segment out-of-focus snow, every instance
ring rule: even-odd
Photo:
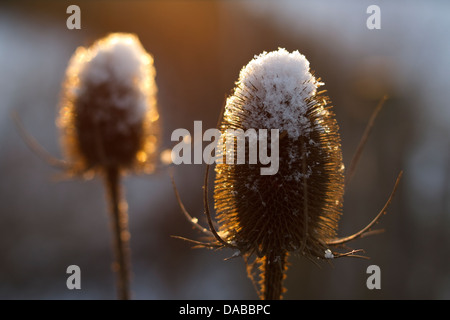
[[[148,107],[149,103],[156,93],[155,76],[156,72],[153,63],[153,58],[145,51],[136,35],[116,33],[98,41],[90,48],[79,47],[70,61],[67,71],[68,84],[74,86],[70,88],[75,99],[90,93],[93,87],[104,85],[111,88],[107,101],[98,104],[98,108],[92,111],[92,116],[99,120],[110,117],[111,108],[126,109],[123,120],[125,124],[132,125],[142,120]],[[114,87],[119,84],[120,88]]]

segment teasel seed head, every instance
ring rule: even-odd
[[[345,181],[339,130],[329,99],[319,88],[323,83],[310,72],[308,60],[297,51],[290,53],[283,49],[268,53],[264,52],[249,62],[241,71],[233,93],[227,100],[220,124],[221,136],[217,142],[214,198],[219,227],[217,232],[209,209],[208,198],[208,182],[209,164],[206,168],[203,195],[204,207],[209,229],[204,228],[187,211],[182,203],[173,179],[174,190],[181,209],[185,216],[198,230],[212,238],[212,242],[204,242],[177,237],[192,242],[198,247],[217,248],[230,248],[236,251],[230,258],[242,256],[247,266],[248,276],[253,282],[261,299],[281,299],[284,291],[283,284],[288,266],[288,256],[298,253],[314,261],[319,259],[328,260],[343,257],[368,258],[361,254],[362,249],[353,250],[343,253],[329,250],[359,238],[380,233],[384,230],[371,230],[387,211],[401,180],[402,171],[398,176],[393,189],[385,205],[371,222],[354,234],[344,237],[337,237],[338,222],[341,215]],[[372,116],[364,133],[350,167],[351,176],[377,115],[387,98],[383,97]],[[260,161],[255,163],[255,149]],[[256,131],[260,136],[254,140]],[[245,149],[245,158],[240,154]],[[273,136],[265,135],[270,131]]]
[[[241,70],[234,92],[227,100],[220,128],[224,136],[227,129],[279,129],[279,171],[274,175],[260,175],[261,164],[217,164],[216,172],[214,199],[220,225],[219,232],[225,241],[234,244],[244,254],[255,254],[274,264],[281,260],[284,269],[286,255],[290,252],[298,252],[310,258],[324,258],[324,254],[327,249],[326,240],[336,237],[338,223],[341,213],[344,188],[344,171],[338,126],[328,98],[323,91],[319,92],[318,88],[323,84],[310,72],[308,60],[297,51],[290,53],[283,48],[269,53],[265,52],[255,58]]]
[[[59,114],[58,122],[62,135],[62,144],[66,158],[70,162],[73,173],[84,173],[105,168],[118,168],[119,170],[152,172],[154,165],[159,136],[158,115],[156,99],[157,88],[155,82],[155,70],[152,56],[146,52],[135,34],[115,33],[97,41],[89,48],[79,47],[72,57],[67,68]]]

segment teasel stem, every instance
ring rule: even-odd
[[[117,278],[117,289],[118,299],[123,300],[130,300],[130,253],[129,242],[128,219],[127,205],[123,196],[120,178],[120,170],[116,167],[109,167],[105,169],[105,184],[107,191],[112,221],[113,245],[115,253],[115,259],[114,268]]]
[[[260,295],[261,299],[266,300],[280,300],[284,291],[283,283],[285,277],[285,273],[287,269],[287,263],[288,253],[284,251],[281,255],[272,252],[268,255],[263,257],[261,262],[262,262],[261,268],[262,274],[261,285],[262,291]]]
[[[384,95],[373,112],[366,127],[362,137],[360,141],[356,151],[352,159],[350,164],[349,169],[346,175],[344,185],[346,189],[350,181],[355,173],[356,167],[360,158],[365,145],[374,125],[376,119],[379,113],[383,107],[389,96]]]

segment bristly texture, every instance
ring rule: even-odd
[[[79,47],[72,57],[66,72],[66,77],[58,122],[62,132],[62,144],[66,157],[71,164],[75,173],[83,173],[101,168],[115,167],[121,170],[149,172],[153,170],[159,133],[158,120],[159,116],[156,104],[155,70],[152,56],[146,52],[134,34],[114,33],[96,42],[89,48]]]
[[[72,57],[66,72],[66,77],[58,122],[62,132],[62,144],[72,174],[85,174],[89,172],[99,173],[103,176],[110,206],[116,263],[118,297],[125,300],[130,298],[130,259],[127,205],[121,187],[121,177],[124,172],[131,171],[151,172],[154,168],[159,132],[156,99],[155,69],[152,56],[146,52],[134,34],[115,33],[97,41],[89,48],[79,47]]]
[[[273,268],[265,275],[282,279],[286,268],[287,252],[298,252],[310,258],[323,258],[327,246],[325,241],[335,237],[341,212],[344,189],[344,169],[338,127],[327,96],[317,90],[322,83],[309,71],[309,61],[297,51],[290,53],[282,48],[276,51],[257,56],[241,70],[234,92],[227,100],[221,127],[222,134],[227,129],[279,129],[279,171],[274,175],[260,175],[261,164],[217,164],[214,199],[220,225],[220,234],[226,242],[234,244],[243,254],[259,256],[262,270]],[[260,283],[267,299],[280,297],[281,288],[269,289],[276,291],[274,295],[267,293],[268,279],[262,279]]]

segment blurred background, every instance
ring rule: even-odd
[[[283,47],[290,51],[298,50],[307,57],[316,75],[321,77],[332,101],[341,132],[344,162],[348,166],[372,112],[384,94],[390,97],[378,118],[345,198],[339,235],[348,235],[362,228],[377,214],[389,196],[399,171],[404,169],[404,177],[391,207],[378,226],[386,229],[386,233],[352,242],[352,248],[364,248],[371,260],[341,259],[318,267],[302,257],[291,256],[284,299],[450,299],[450,110],[449,106],[450,42],[450,3],[446,1],[323,1],[76,1],[81,9],[81,30],[67,30],[66,25],[68,1],[2,1],[0,5],[0,299],[116,299],[115,278],[110,268],[113,259],[106,201],[101,180],[68,180],[29,150],[11,120],[12,109],[18,113],[28,131],[53,155],[62,157],[55,122],[62,80],[69,59],[78,46],[87,45],[111,32],[132,32],[138,35],[143,45],[154,57],[157,75],[159,107],[163,129],[161,150],[172,147],[170,135],[177,127],[193,131],[193,120],[202,120],[204,129],[214,127],[226,97],[230,94],[241,68],[257,54]],[[258,299],[241,259],[222,260],[234,252],[192,249],[190,244],[171,237],[177,235],[198,239],[201,235],[190,226],[181,213],[170,183],[168,167],[162,166],[154,175],[126,177],[124,183],[129,206],[133,273],[132,287],[134,299]],[[186,208],[203,223],[202,186],[205,167],[201,165],[180,165],[172,170]],[[378,4],[381,10],[381,30],[369,30],[366,26],[367,6]],[[81,267],[81,290],[68,290],[66,268],[73,263]],[[371,263],[381,267],[381,290],[368,290],[366,269]]]

